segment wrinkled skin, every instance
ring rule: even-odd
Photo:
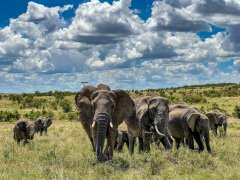
[[[185,108],[198,110],[196,106],[195,108],[195,106],[184,103],[180,104],[173,104],[169,106],[169,110],[172,111],[173,109],[180,108]]]
[[[38,118],[37,121],[39,123],[36,123],[36,133],[40,132],[40,137],[41,135],[42,137],[43,131],[45,135],[47,135],[47,131],[50,126],[51,126],[52,122],[52,120],[50,118],[46,119],[42,118]]]
[[[134,152],[134,137],[138,137],[139,139],[139,152],[145,151],[146,152],[150,151],[150,146],[152,139],[152,134],[156,134],[166,149],[170,149],[171,145],[169,141],[168,134],[169,133],[168,126],[169,111],[168,102],[166,98],[164,98],[157,96],[144,96],[146,97],[139,98],[134,101],[135,103],[135,117],[134,121],[132,120],[131,122],[127,121],[126,122],[128,128],[129,138],[129,150],[132,155]]]
[[[204,151],[203,138],[200,136],[203,135],[206,145],[208,152],[211,152],[211,150],[209,138],[209,121],[207,117],[196,110],[197,109],[191,108],[186,108],[182,107],[180,108],[173,108],[169,115],[169,124],[168,122],[170,132],[173,138],[175,139],[177,148],[179,148],[180,144],[180,143],[184,142],[184,138],[186,141],[186,143],[190,149],[194,150],[194,138],[197,143],[199,147],[199,151]]]
[[[125,131],[118,130],[117,132],[115,144],[114,149],[120,152],[122,152],[124,144],[126,144],[129,149],[129,142],[128,133],[129,132]]]
[[[23,142],[23,146],[24,145],[28,143],[28,139],[33,140],[35,132],[36,132],[36,126],[39,122],[40,121],[35,121],[33,122],[27,119],[25,119],[17,121],[15,127],[14,125],[13,133],[14,131],[14,136],[13,136],[15,140],[19,145],[21,141],[24,140]]]
[[[92,86],[87,86],[83,87],[79,93],[75,96],[75,100],[76,106],[80,114],[80,119],[81,123],[89,138],[92,144],[93,149],[96,153],[97,158],[97,162],[103,162],[107,160],[111,160],[113,157],[113,152],[115,141],[115,136],[117,131],[118,125],[122,123],[124,119],[128,120],[133,112],[134,107],[134,103],[130,97],[125,91],[121,90],[115,90],[111,91],[109,87],[105,85],[101,84],[96,88]],[[104,151],[103,150],[105,139],[107,139],[106,147]]]
[[[206,115],[209,119],[210,125],[210,127],[213,131],[214,136],[218,135],[217,134],[217,130],[219,126],[223,126],[224,130],[224,135],[226,135],[227,127],[227,116],[223,113],[218,110],[212,110],[208,112],[207,111]]]

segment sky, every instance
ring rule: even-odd
[[[37,0],[33,1],[23,0],[9,0],[1,2],[0,9],[0,92],[7,93],[31,92],[38,91],[42,92],[59,90],[64,91],[78,91],[82,86],[82,81],[87,81],[89,85],[95,86],[101,83],[107,84],[113,89],[140,89],[172,87],[197,84],[232,82],[239,83],[240,75],[240,0],[234,0],[118,0],[107,0]]]

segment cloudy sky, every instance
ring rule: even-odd
[[[240,60],[240,0],[128,0],[110,1],[98,0],[37,0],[33,1],[23,0],[9,0],[1,2],[0,11],[0,92],[24,92],[64,90],[77,91],[82,87],[81,81],[87,81],[92,85],[103,83],[110,85],[114,89],[118,88],[125,89],[140,89],[169,87],[196,84],[226,82],[239,82]]]

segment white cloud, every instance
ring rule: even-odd
[[[33,91],[41,89],[48,90],[59,89],[78,90],[82,81],[87,81],[91,84],[104,83],[108,84],[113,88],[139,89],[146,88],[157,88],[161,86],[174,86],[209,82],[238,81],[240,39],[239,34],[240,19],[239,2],[235,0],[175,0],[156,1],[153,5],[151,17],[145,21],[140,18],[136,10],[130,8],[131,4],[130,0],[115,1],[111,4],[106,2],[102,3],[98,0],[92,1],[80,4],[70,22],[66,23],[61,14],[73,6],[69,5],[62,7],[48,7],[32,2],[28,4],[27,11],[15,19],[11,19],[9,25],[0,30],[0,81],[8,91],[18,90],[22,92],[26,89]],[[201,30],[210,31],[208,23],[226,28],[226,32],[220,32],[202,41],[196,32]],[[227,59],[233,59],[233,67],[223,72],[217,67]]]

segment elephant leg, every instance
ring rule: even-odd
[[[139,149],[138,147],[139,153],[143,152],[144,148],[143,142],[143,138],[139,137],[138,140],[139,138]]]
[[[193,134],[194,138],[196,141],[199,147],[199,152],[203,151],[204,150],[204,146],[202,141],[201,136],[198,132],[194,132]]]
[[[215,124],[213,128],[213,132],[214,136],[217,136],[217,133],[218,125]]]
[[[167,136],[164,136],[164,137],[159,140],[162,142],[162,143],[165,149],[167,150],[172,148],[172,146]]]
[[[118,142],[118,148],[117,148],[120,153],[123,149],[124,143],[123,139],[120,139],[120,142]]]
[[[176,148],[179,149],[181,143],[181,139],[177,139],[175,140],[176,146]]]
[[[81,123],[84,129],[87,134],[90,141],[92,145],[93,150],[95,153],[95,147],[93,139],[93,137],[90,126],[89,125],[89,124],[82,121],[81,122]]]
[[[143,147],[144,152],[149,152],[150,150],[151,135],[149,132],[150,132],[150,127],[145,129],[147,130],[144,132],[142,133],[144,133],[143,136],[143,143],[144,149]]]
[[[134,153],[134,137],[132,133],[128,130],[128,132],[129,138],[128,136],[129,140],[129,152],[132,156]]]
[[[128,140],[124,143],[126,143],[128,150],[129,148],[129,140]]]

